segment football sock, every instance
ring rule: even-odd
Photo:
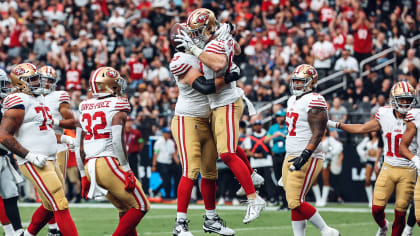
[[[24,235],[25,236],[34,236],[34,235],[28,232],[28,230],[25,230]]]
[[[78,234],[77,230],[72,218],[68,209],[66,209],[64,210],[54,211],[54,216],[59,228],[61,233],[65,236],[77,236]]]
[[[318,184],[313,186],[312,185],[312,190],[314,194],[316,202],[319,203],[321,200],[321,195],[319,186]]]
[[[314,212],[316,213],[308,220],[317,228],[318,228],[318,230],[322,232],[323,230],[327,228],[327,225],[323,219],[318,212]]]
[[[216,209],[216,180],[204,179],[203,177],[201,180],[201,191],[205,206],[205,209],[208,210],[212,210]]]
[[[244,163],[248,169],[251,175],[253,172],[253,170],[247,157],[243,149],[239,146],[237,146],[236,153],[236,154]]]
[[[127,236],[137,236],[137,233],[135,228],[133,231],[132,229],[131,233],[130,231]],[[127,212],[119,212],[119,219],[121,220],[126,213]]]
[[[191,198],[191,193],[194,185],[194,181],[186,177],[182,176],[179,183],[177,193],[177,212],[180,213],[187,213],[188,206],[190,202]]]
[[[322,202],[327,202],[328,198],[328,196],[330,188],[329,186],[323,186],[322,193]]]
[[[221,155],[220,153],[221,160],[228,166],[244,189],[247,196],[256,192],[254,186],[252,182],[251,176],[249,172],[244,170],[248,169],[247,168],[243,161],[235,154],[233,153],[222,153]]]
[[[10,221],[13,226],[14,230],[18,230],[23,228],[22,227],[20,215],[19,210],[17,205],[18,197],[12,197],[14,198],[4,199],[3,199],[5,206],[5,210]]]
[[[14,232],[15,234],[12,224],[8,224],[6,225],[2,225],[5,235],[6,236],[14,236]]]
[[[298,221],[292,221],[292,225],[294,236],[305,236],[306,224],[307,221],[305,220],[302,220]]]
[[[412,202],[409,212],[409,214],[407,220],[407,225],[411,227],[414,227],[415,223],[416,223],[415,210],[414,202]]]
[[[404,229],[405,224],[405,220],[406,212],[402,212],[395,210],[395,215],[394,222],[392,226],[392,232],[391,236],[400,236],[402,233]]]
[[[365,189],[369,205],[370,204],[372,204],[372,187],[371,185],[369,186],[365,186]]]
[[[206,212],[206,217],[210,219],[213,219],[217,214],[216,210],[214,209],[212,210],[208,210],[204,211]]]
[[[296,209],[304,218],[309,220],[317,211],[316,210],[313,206],[306,202],[302,202],[300,206],[297,208]]]
[[[113,234],[113,236],[124,236],[131,235],[136,228],[136,227],[139,223],[146,213],[138,209],[132,208],[121,218],[117,228]]]
[[[4,204],[3,199],[0,198],[0,221],[2,225],[6,225],[10,224],[10,222],[8,218],[6,213]]]
[[[180,220],[186,220],[187,218],[187,214],[182,212],[177,212],[177,221]]]
[[[32,217],[32,219],[27,229],[28,233],[30,233],[31,234],[27,234],[27,232],[25,232],[25,235],[36,235],[54,215],[55,214],[51,211],[49,211],[46,209],[41,205],[34,213]]]
[[[376,222],[379,226],[379,227],[383,228],[386,224],[385,219],[385,214],[384,209],[386,208],[382,206],[378,206],[374,205],[372,207],[372,214]]]

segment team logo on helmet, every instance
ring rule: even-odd
[[[107,76],[111,78],[116,78],[118,76],[116,71],[112,70],[108,70],[110,71],[107,71]]]
[[[311,76],[315,75],[315,72],[313,68],[309,68],[307,71],[307,75],[308,74]]]
[[[25,73],[25,69],[21,67],[17,67],[14,72],[15,74],[19,76]]]
[[[204,12],[198,16],[197,21],[200,23],[202,23],[208,20],[209,16],[208,13]]]

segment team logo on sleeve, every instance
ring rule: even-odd
[[[15,74],[19,76],[25,73],[25,69],[21,67],[17,67],[14,72]]]
[[[203,12],[202,14],[198,16],[197,21],[200,23],[202,23],[208,20],[209,16],[207,12]]]
[[[112,70],[108,70],[107,72],[107,76],[111,78],[116,78],[118,76],[116,71]]]

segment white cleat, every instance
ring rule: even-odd
[[[20,230],[15,231],[14,236],[23,236],[24,234],[24,230],[22,229],[18,229]]]
[[[262,210],[264,210],[266,206],[266,203],[264,199],[262,199],[257,193],[257,195],[256,199],[248,199],[247,201],[248,205],[246,214],[243,220],[243,223],[246,224],[251,222],[257,218],[258,218]]]
[[[340,235],[339,231],[333,228],[327,226],[327,228],[322,231],[321,230],[321,235],[324,236],[340,236]]]
[[[222,219],[217,215],[215,217],[211,219],[207,218],[207,216],[204,216],[205,220],[203,226],[203,228],[204,232],[209,233],[215,233],[224,236],[231,236],[235,234],[235,231],[228,227],[226,225],[225,221]]]
[[[260,175],[258,174],[256,170],[255,169],[251,175],[252,181],[254,186],[258,187],[264,184],[264,178]],[[245,191],[242,186],[241,187],[236,193],[237,196],[244,196],[246,195]]]
[[[406,225],[403,232],[401,236],[412,236],[413,230],[413,228],[407,225]]]
[[[324,201],[320,200],[322,201],[317,201],[315,204],[315,206],[320,207],[324,207],[328,204],[326,203],[328,202]]]
[[[386,236],[388,231],[389,226],[389,222],[386,220],[385,219],[386,223],[385,226],[383,228],[379,228],[377,232],[376,236]]]
[[[173,231],[173,236],[193,236],[193,235],[189,230],[188,226],[189,220],[184,219],[180,219],[175,222],[175,225]]]

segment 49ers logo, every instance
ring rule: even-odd
[[[208,13],[204,12],[200,14],[197,19],[197,22],[202,23],[208,20],[209,16]]]
[[[19,76],[25,73],[25,69],[21,67],[17,67],[14,71],[15,74]]]
[[[107,72],[107,76],[111,78],[116,78],[118,76],[116,71],[112,70],[110,70]]]
[[[307,71],[307,74],[311,76],[315,75],[316,72],[315,71],[313,68],[309,68]]]

